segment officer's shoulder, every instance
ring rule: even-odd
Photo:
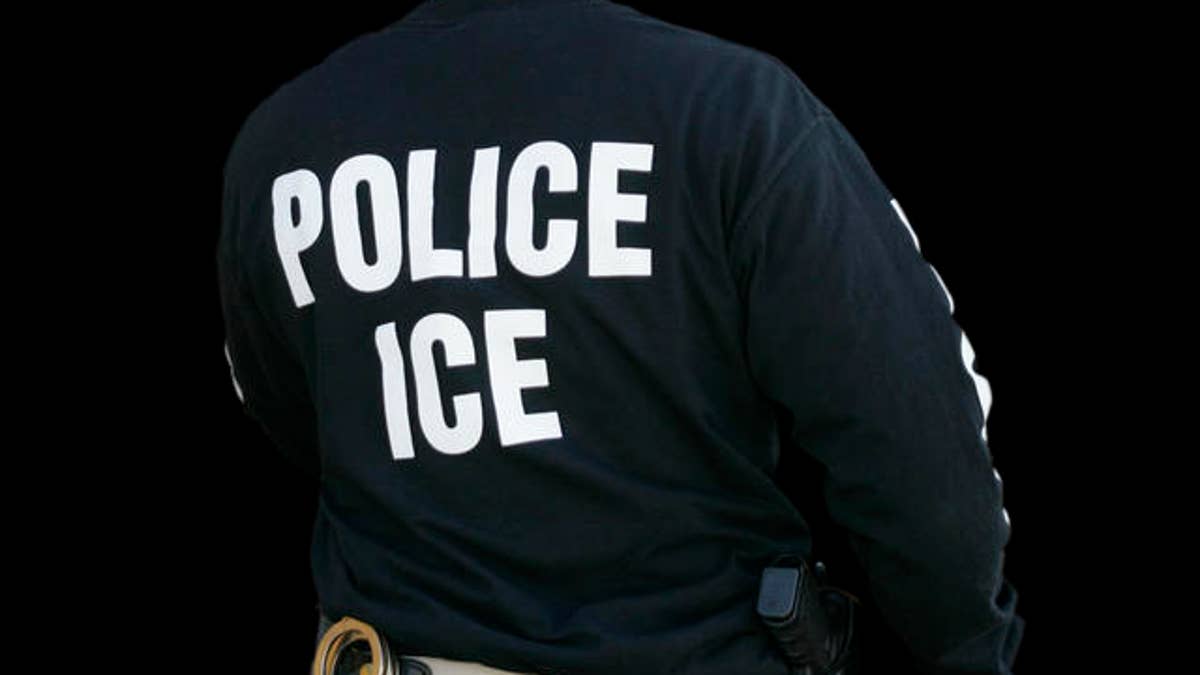
[[[242,118],[235,134],[226,149],[223,171],[226,182],[243,170],[251,148],[260,147],[265,144],[264,134],[268,129],[273,119],[278,117],[279,112],[287,109],[286,99],[294,94],[296,84],[309,76],[310,68],[279,85],[265,96],[257,101]]]
[[[305,111],[309,109],[307,102],[314,96],[320,96],[326,85],[326,79],[331,67],[335,67],[340,59],[379,35],[379,31],[368,31],[334,47],[314,61],[288,77],[256,102],[244,116],[226,152],[223,170],[227,177],[238,169],[254,154],[273,144],[272,135],[286,135],[290,126],[300,120]]]
[[[673,55],[687,64],[690,70],[710,73],[715,84],[729,88],[722,94],[741,97],[744,102],[752,105],[763,102],[767,108],[786,98],[814,113],[825,109],[824,105],[812,92],[793,66],[776,55],[764,49],[701,29],[671,22],[625,5],[619,5],[618,16],[646,40],[651,42],[655,55]]]
[[[748,65],[769,68],[788,67],[774,55],[762,49],[698,28],[672,22],[661,17],[648,14],[622,4],[619,16],[642,29],[645,33],[667,41],[673,41],[684,48],[693,50],[697,56],[708,55],[716,59],[738,61]]]

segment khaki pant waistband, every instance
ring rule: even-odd
[[[504,670],[473,661],[463,661],[425,655],[404,655],[393,652],[384,637],[366,622],[353,617],[346,616],[335,622],[322,615],[322,620],[331,624],[319,640],[312,664],[312,675],[337,675],[336,668],[340,655],[351,643],[364,642],[370,646],[372,657],[370,665],[363,668],[361,675],[530,675],[534,674]]]

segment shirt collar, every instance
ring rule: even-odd
[[[400,22],[409,23],[444,22],[458,20],[479,12],[515,8],[531,8],[576,5],[595,4],[605,0],[423,0],[401,18]]]

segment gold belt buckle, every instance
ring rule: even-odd
[[[385,638],[366,622],[346,615],[330,627],[319,642],[312,666],[312,675],[334,675],[340,658],[352,644],[365,642],[370,646],[371,662],[361,665],[357,675],[400,675],[400,671],[391,654]]]

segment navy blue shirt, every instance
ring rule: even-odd
[[[805,451],[823,468],[823,499],[863,565],[882,615],[927,673],[1009,673],[1024,626],[1002,564],[1011,528],[985,434],[990,395],[942,280],[924,258],[903,210],[842,123],[783,62],[765,52],[655,18],[610,0],[428,0],[382,30],[358,37],[273,92],[247,117],[227,156],[217,265],[234,393],[279,449],[320,481],[310,560],[320,604],[330,616],[354,615],[376,625],[399,650],[533,672],[787,675],[787,666],[753,611],[761,568],[778,553],[812,551],[811,529],[775,476],[781,451]]]

